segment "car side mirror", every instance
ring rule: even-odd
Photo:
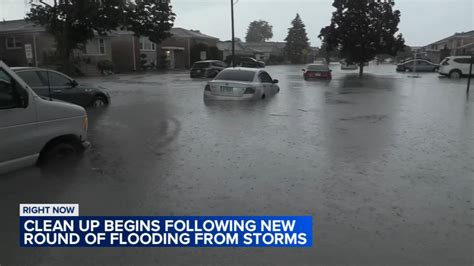
[[[27,108],[29,103],[29,95],[27,91],[23,89],[22,89],[20,93],[19,102],[21,108]]]
[[[79,85],[77,81],[75,80],[71,80],[71,83],[70,83],[73,88],[78,86]]]
[[[22,108],[27,108],[28,106],[29,100],[29,96],[28,91],[18,86],[20,84],[16,83],[17,87],[16,86],[17,96],[17,107]]]
[[[274,84],[278,84],[279,82],[279,80],[275,79],[274,79],[272,83]]]

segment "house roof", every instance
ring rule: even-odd
[[[244,51],[252,53],[262,53],[262,51],[246,46],[244,43],[236,41],[235,44],[235,50],[238,51]],[[232,49],[232,42],[230,41],[224,41],[222,42],[218,42],[217,45],[218,49],[222,51],[228,51]]]
[[[458,49],[470,49],[474,48],[474,42],[472,43],[466,44],[462,46],[455,48]]]
[[[427,47],[433,45],[440,44],[445,42],[451,39],[458,38],[465,38],[474,37],[474,30],[471,31],[458,33],[456,33],[448,37],[444,38],[440,40],[429,44],[424,47]]]
[[[0,33],[23,32],[41,32],[45,31],[45,28],[28,21],[22,19],[20,20],[0,21]]]
[[[207,39],[211,39],[218,40],[218,38],[214,37],[204,34],[197,30],[189,30],[177,27],[170,29],[170,32],[175,36],[183,38],[194,38]]]
[[[270,42],[256,43],[248,42],[242,44],[246,46],[246,47],[257,50],[263,52],[267,52],[269,53],[284,49],[284,48],[286,45],[285,43],[281,42]]]

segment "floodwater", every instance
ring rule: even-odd
[[[369,66],[363,79],[357,79],[357,71],[342,71],[334,64],[333,81],[303,81],[301,66],[267,66],[272,77],[280,80],[281,93],[262,101],[248,102],[203,102],[204,80],[191,80],[187,72],[135,74],[86,79],[80,81],[98,84],[110,89],[113,105],[103,110],[90,109],[90,140],[93,146],[75,168],[46,170],[29,168],[0,177],[0,205],[2,212],[0,223],[0,265],[23,264],[70,265],[103,264],[124,265],[175,264],[220,265],[247,264],[257,265],[384,264],[472,265],[474,249],[473,201],[474,173],[474,91],[469,98],[466,94],[466,79],[451,80],[432,73],[420,74],[420,78],[410,78],[411,74],[395,73],[393,65]],[[217,248],[39,249],[21,249],[18,242],[18,203],[80,203],[80,215],[313,215],[314,247],[306,249]]]

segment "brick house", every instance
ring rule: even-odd
[[[56,51],[56,44],[53,36],[46,32],[45,27],[34,25],[33,23],[23,20],[0,21],[0,59],[10,66],[30,66],[55,68],[57,63],[54,55]],[[74,58],[77,62],[79,69],[83,74],[90,75],[95,75],[100,74],[96,66],[99,61],[112,59],[111,46],[110,40],[114,36],[97,36],[86,44],[83,50],[77,50],[73,51]]]
[[[135,37],[132,32],[126,31],[118,31],[114,32],[115,37],[111,39],[112,57],[116,69],[121,72],[126,72],[139,70],[144,66],[152,66],[164,67],[170,69],[183,69],[190,68],[196,59],[213,59],[209,53],[209,49],[217,46],[218,38],[207,35],[195,30],[189,30],[181,28],[172,28],[171,31],[172,36],[166,39],[160,44],[153,43],[146,37]]]

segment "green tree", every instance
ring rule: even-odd
[[[292,22],[292,27],[288,29],[288,34],[285,40],[286,44],[285,50],[287,54],[289,60],[294,64],[305,63],[306,52],[309,47],[309,42],[303,21],[301,19],[298,13],[295,18]]]
[[[413,52],[410,46],[404,46],[403,49],[402,49],[397,53],[395,58],[397,61],[398,62],[404,59],[408,58],[413,57]]]
[[[81,49],[88,40],[94,38],[95,32],[100,35],[105,35],[107,31],[117,28],[120,24],[120,18],[122,14],[123,0],[94,1],[72,0],[56,0],[50,4],[40,1],[37,3],[32,2],[30,12],[26,15],[26,19],[40,25],[45,26],[46,30],[55,37],[57,48],[57,54],[62,63],[62,68],[65,72],[74,73],[74,68],[71,62],[72,52],[75,49]]]
[[[247,31],[246,40],[246,42],[258,42],[260,43],[270,39],[273,37],[272,27],[267,21],[259,20],[258,21],[254,21],[250,23]]]
[[[336,48],[334,49],[330,47],[324,42],[323,42],[320,48],[317,52],[316,56],[319,58],[325,58],[327,63],[330,63],[330,58],[333,57],[339,58],[340,57],[340,53],[339,49]]]
[[[356,1],[348,0],[334,0],[333,6],[337,9],[333,14],[330,25],[322,29],[319,36],[332,49],[339,48],[342,57],[349,63],[357,63],[360,67],[360,77],[363,77],[363,71],[364,63],[374,59],[377,54],[388,54],[393,56],[404,47],[404,40],[402,34],[395,35],[398,31],[398,25],[400,21],[400,10],[393,11],[391,3],[371,0],[360,0]]]

